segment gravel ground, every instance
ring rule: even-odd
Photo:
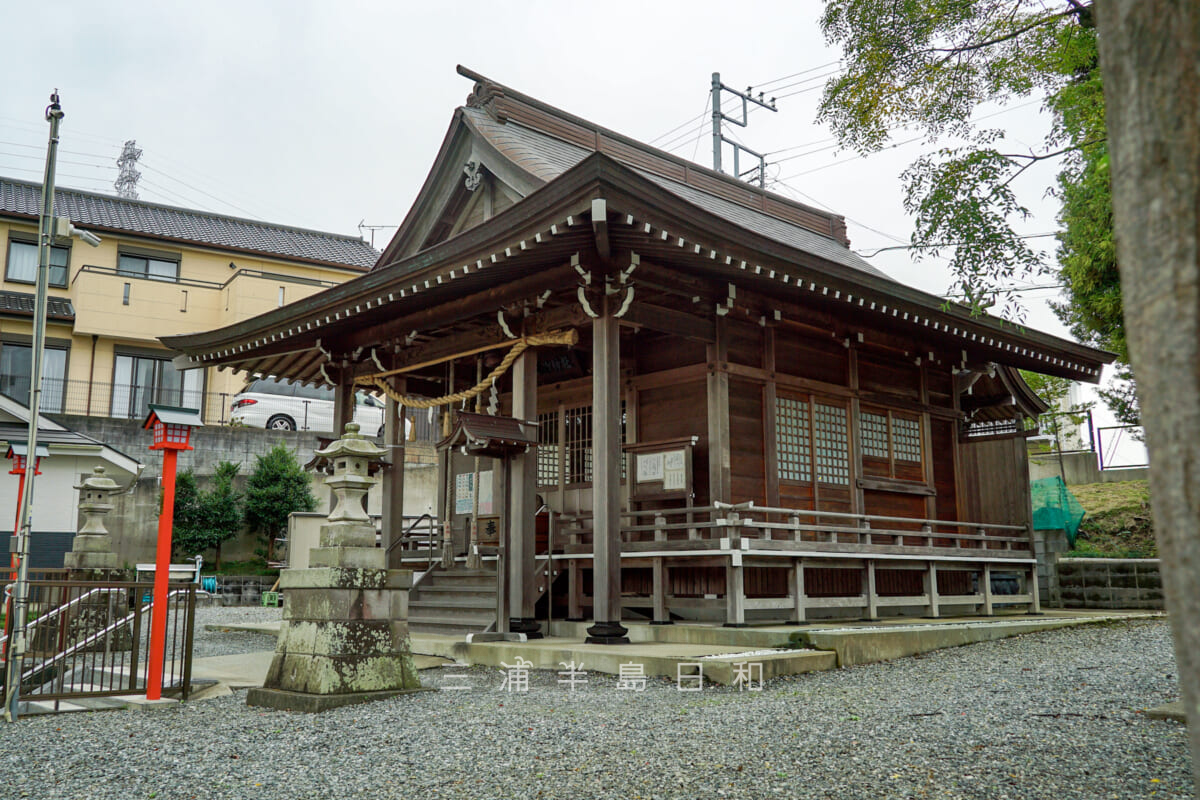
[[[1163,621],[1143,621],[1042,633],[933,653],[923,657],[769,681],[761,693],[706,687],[701,693],[679,692],[674,682],[651,678],[644,692],[619,691],[614,677],[589,672],[586,685],[570,693],[552,672],[532,673],[528,694],[500,692],[500,670],[455,668],[422,672],[426,685],[470,684],[472,690],[425,693],[309,716],[247,708],[242,694],[152,713],[108,712],[33,718],[0,729],[0,795],[39,798],[256,798],[729,798],[933,798],[1111,798],[1191,796],[1185,727],[1146,719],[1139,710],[1178,698],[1168,626]]]
[[[237,631],[211,632],[205,631],[205,625],[212,624],[251,623],[277,621],[282,618],[282,609],[265,607],[213,607],[197,607],[196,612],[193,658],[231,655],[264,650],[273,650],[275,646],[273,637],[258,633]]]

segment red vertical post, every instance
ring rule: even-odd
[[[163,454],[163,499],[158,528],[150,638],[146,687],[146,699],[151,700],[161,699],[164,664],[168,597],[168,586],[171,551],[177,453],[176,449],[164,449]]]
[[[23,469],[19,471],[19,487],[17,497],[17,502],[16,517],[13,538],[14,543],[19,534],[21,517],[21,506],[24,495],[25,476],[26,471]],[[15,575],[18,564],[18,556],[14,548],[10,558],[10,565],[13,571],[11,578],[15,580]]]

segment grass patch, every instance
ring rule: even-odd
[[[1148,483],[1144,480],[1080,485],[1069,488],[1087,513],[1081,526],[1075,547],[1068,555],[1075,557],[1155,558],[1158,554],[1149,502]]]

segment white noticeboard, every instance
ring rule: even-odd
[[[473,473],[462,473],[455,476],[455,514],[469,514],[473,513],[474,498]]]
[[[662,453],[642,453],[637,455],[637,472],[636,479],[638,483],[663,480],[663,468],[664,462]]]

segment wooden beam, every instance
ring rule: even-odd
[[[607,262],[611,257],[611,248],[609,238],[607,214],[607,203],[602,197],[591,200],[591,219],[596,248],[601,259]]]
[[[621,320],[622,325],[639,327],[680,337],[710,343],[715,342],[715,328],[712,320],[684,312],[656,305],[635,301]]]
[[[534,606],[536,599],[535,574],[537,461],[536,448],[531,448],[513,458],[510,473],[510,512],[511,530],[508,555],[510,632],[524,633],[530,638],[541,638],[539,626],[534,617]],[[535,420],[537,416],[537,356],[535,350],[526,350],[517,359],[513,366],[512,416],[517,419]]]
[[[405,453],[406,431],[405,419],[406,409],[389,396],[385,400],[384,440],[388,453],[387,457],[390,468],[383,472],[382,512],[383,532],[383,543],[386,550],[389,569],[402,569],[402,545],[393,545],[403,535],[405,527],[404,518]],[[407,389],[403,377],[392,380],[392,387],[401,394],[406,393]]]

